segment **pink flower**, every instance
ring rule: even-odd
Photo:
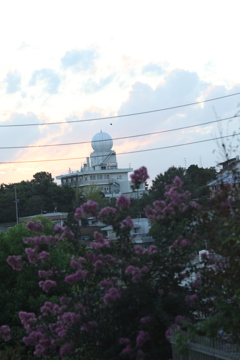
[[[150,245],[149,248],[149,253],[152,254],[159,252],[158,251],[156,246],[154,245]]]
[[[133,228],[134,226],[133,222],[130,216],[127,217],[122,221],[121,228],[128,227]]]
[[[140,319],[140,322],[145,325],[150,323],[151,319],[151,317],[147,316],[148,317],[144,317]]]
[[[139,186],[140,184],[145,182],[149,177],[146,167],[143,166],[137,170],[135,170],[133,174],[130,175],[131,181],[135,186]]]
[[[130,344],[128,344],[122,351],[123,354],[129,354],[132,350],[132,348]]]
[[[19,311],[19,317],[24,327],[27,331],[31,329],[31,326],[35,324],[36,322],[36,315],[33,313],[29,313],[21,311],[20,313]]]
[[[66,282],[71,285],[76,283],[80,281],[81,280],[85,280],[88,273],[88,271],[86,270],[79,269],[76,273],[72,274],[69,275],[65,277],[65,282]]]
[[[116,202],[116,206],[121,210],[125,210],[125,209],[129,208],[130,204],[130,198],[126,197],[122,195],[120,195],[117,200]]]
[[[143,331],[139,331],[138,335],[136,339],[136,344],[138,347],[142,347],[146,342],[150,340],[149,334],[147,332]]]
[[[41,222],[42,221],[37,220],[36,222],[31,221],[26,224],[27,229],[30,231],[37,233],[43,231],[44,227]]]
[[[186,246],[190,246],[191,244],[188,240],[184,239],[183,240],[182,239],[180,243],[182,247],[183,245],[185,247]]]
[[[108,207],[104,207],[100,212],[98,216],[98,219],[106,223],[111,223],[116,221],[116,214],[117,210],[114,208],[110,207],[106,206]]]
[[[7,325],[2,325],[0,328],[0,336],[4,339],[2,340],[7,341],[11,340],[11,331],[9,326]]]
[[[50,255],[48,252],[44,251],[43,250],[40,254],[39,252],[39,259],[42,260],[40,261],[44,263],[45,262],[49,259]]]
[[[98,206],[98,203],[95,202],[91,200],[88,200],[87,202],[82,205],[82,209],[86,216],[95,216]]]
[[[73,354],[74,348],[72,343],[67,343],[61,347],[59,353],[60,357],[62,357],[69,356]]]
[[[109,305],[114,302],[118,300],[121,296],[121,290],[113,287],[111,288],[110,288],[103,298],[104,303],[107,305]]]
[[[57,283],[55,281],[51,280],[44,280],[46,281],[41,281],[39,282],[39,286],[41,287],[44,292],[48,293],[51,288],[52,290],[52,288],[57,286]]]
[[[37,263],[39,259],[38,254],[37,254],[35,249],[30,248],[26,248],[25,251],[27,253],[28,259],[31,264],[35,264]]]
[[[192,294],[194,295],[188,295],[185,297],[185,301],[191,305],[195,305],[198,300],[198,295],[196,294]]]
[[[6,261],[7,261],[7,262],[14,270],[18,270],[18,271],[22,270],[23,266],[24,266],[24,262],[22,260],[22,256],[20,255],[12,255],[14,256],[9,256]]]
[[[88,332],[93,329],[98,327],[98,323],[95,321],[89,321],[89,322],[81,326],[81,330],[83,330],[87,332]]]
[[[138,245],[136,245],[135,248],[135,253],[139,255],[140,255],[144,253],[144,250],[142,246]]]
[[[43,270],[39,270],[38,272],[38,276],[41,278],[47,278],[53,276],[54,274],[53,270],[49,270],[47,271]]]
[[[110,278],[110,279],[100,281],[99,285],[102,287],[106,288],[110,288],[114,286],[116,282],[116,280]]]
[[[174,179],[173,183],[175,187],[176,186],[177,188],[181,188],[182,186],[182,181],[177,175]]]
[[[83,216],[83,212],[81,207],[80,207],[76,209],[75,212],[74,217],[76,220],[80,220]]]
[[[75,269],[80,269],[82,268],[82,264],[85,263],[86,263],[86,259],[82,257],[77,258],[74,256],[73,255],[70,262],[70,266]]]

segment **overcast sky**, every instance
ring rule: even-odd
[[[113,148],[117,153],[143,150],[185,144],[239,133],[239,119],[236,115],[240,112],[240,95],[202,104],[165,111],[115,119],[73,123],[67,123],[72,120],[99,118],[158,109],[195,102],[240,92],[239,0],[220,1],[150,0],[146,1],[124,0],[119,1],[77,0],[60,1],[50,0],[8,0],[1,6],[0,21],[1,46],[0,69],[0,125],[47,123],[43,126],[0,127],[0,147],[30,146],[89,141],[100,130],[108,133],[114,138],[127,137],[121,140],[115,140]],[[0,164],[0,183],[9,183],[32,179],[32,175],[40,171],[50,171],[54,177],[68,172],[69,168],[77,171],[92,150],[90,143],[79,145],[14,149],[0,149],[0,162],[12,162],[76,158],[80,159],[48,162]],[[188,166],[195,164],[205,167],[215,166],[219,162],[224,160],[220,143],[214,140],[195,144],[117,156],[119,167],[130,167],[137,168],[144,165],[148,168],[151,179],[171,166]],[[163,131],[222,119],[233,116],[233,119],[175,131],[141,137],[126,138],[130,136]],[[225,144],[233,149],[229,157],[237,155],[238,135],[233,138],[225,138]],[[59,125],[46,125],[58,121],[64,122]]]

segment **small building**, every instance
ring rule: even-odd
[[[105,197],[117,197],[122,194],[128,197],[135,198],[140,198],[146,190],[145,189],[145,184],[141,184],[140,189],[135,192],[132,191],[130,182],[127,175],[134,170],[131,168],[118,168],[116,153],[112,148],[113,146],[113,141],[110,135],[101,131],[93,136],[91,144],[93,149],[93,151],[82,166],[79,171],[70,171],[66,174],[57,176],[56,179],[61,180],[61,185],[67,185],[78,188],[84,191],[84,188],[90,185],[95,185],[100,188]]]
[[[131,239],[133,243],[137,244],[148,245],[152,244],[154,241],[152,237],[148,235],[150,228],[150,224],[148,219],[146,218],[139,218],[135,219],[132,219],[134,225],[130,232]],[[117,240],[117,237],[115,232],[114,231],[112,225],[101,228],[103,232],[104,230],[107,232],[107,236],[109,240]]]
[[[213,193],[222,185],[225,184],[232,184],[236,187],[239,187],[240,181],[240,163],[239,156],[234,157],[236,158],[229,159],[223,162],[218,164],[218,165],[223,166],[222,167],[217,175],[217,179],[211,182],[207,185],[210,191]]]
[[[38,216],[41,216],[46,218],[50,220],[54,223],[59,225],[62,226],[64,225],[64,221],[68,220],[67,219],[68,213],[55,212],[51,213],[46,213],[34,215],[33,216],[21,217],[19,219],[20,224],[21,222],[30,221],[34,218]]]

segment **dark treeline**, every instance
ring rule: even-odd
[[[175,177],[178,176],[182,180],[183,184],[183,189],[190,191],[194,199],[203,204],[206,204],[209,198],[209,190],[207,184],[216,179],[216,175],[217,173],[215,167],[205,168],[199,168],[198,165],[190,165],[187,169],[180,167],[176,167],[172,166],[167,170],[163,173],[160,173],[153,181],[148,194],[144,194],[142,198],[138,200],[132,200],[130,209],[130,216],[134,218],[139,217],[144,217],[144,208],[148,205],[152,204],[156,200],[164,200],[165,198],[164,194],[166,191],[165,186],[172,184]]]
[[[8,222],[12,222],[16,220],[15,201],[15,187],[16,187],[18,202],[18,211],[19,217],[41,214],[43,212],[52,212],[56,211],[65,212],[73,211],[73,202],[75,195],[74,189],[67,186],[61,187],[53,182],[52,174],[45,172],[40,172],[33,175],[32,181],[22,181],[19,183],[5,184],[1,184],[0,193],[0,223]]]
[[[0,223],[13,222],[16,220],[15,200],[14,188],[16,187],[18,202],[18,211],[19,217],[23,217],[40,214],[44,212],[52,212],[56,211],[63,212],[72,212],[82,201],[90,199],[98,202],[101,207],[108,205],[107,201],[102,198],[98,187],[90,186],[85,195],[77,190],[66,185],[62,187],[53,182],[52,174],[43,171],[35,174],[31,181],[21,181],[20,183],[6,184],[1,184],[0,193]],[[216,178],[216,172],[215,168],[200,168],[196,165],[190,165],[187,170],[179,166],[178,168],[173,166],[163,173],[160,173],[153,181],[152,185],[149,190],[149,194],[145,194],[141,199],[137,200],[132,199],[129,211],[129,215],[134,218],[139,217],[144,217],[144,208],[156,200],[164,199],[165,186],[172,183],[175,176],[179,176],[183,182],[184,188],[190,191],[195,199],[204,202],[209,197],[207,184]],[[109,205],[114,206],[116,202],[112,201]]]

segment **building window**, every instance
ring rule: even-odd
[[[101,170],[106,170],[106,166],[101,166]]]
[[[104,175],[104,179],[109,179],[109,175]]]
[[[90,175],[90,180],[95,180],[96,178],[96,176],[94,175]],[[85,179],[86,179],[86,178],[85,177]]]
[[[123,176],[119,175],[118,174],[117,179],[122,179],[122,177]]]
[[[85,175],[85,181],[89,180],[88,179]]]
[[[97,175],[97,179],[99,180],[102,179],[102,175]]]

